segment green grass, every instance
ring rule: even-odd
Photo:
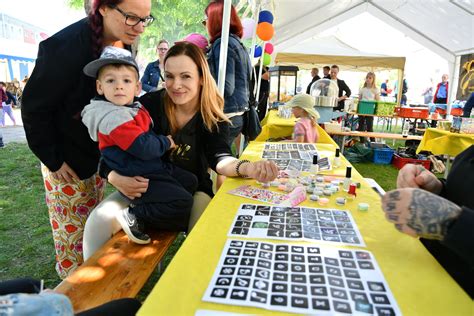
[[[0,150],[0,280],[24,277],[31,277],[45,280],[45,286],[53,288],[61,281],[54,270],[54,250],[47,209],[44,200],[44,191],[39,162],[35,156],[31,153],[26,144],[20,143],[11,143]],[[375,179],[386,191],[394,188],[397,170],[390,165],[377,165],[370,163],[356,163],[355,167],[363,176]],[[184,240],[184,236],[182,233],[169,250],[162,263],[161,271],[156,270],[138,296],[139,300],[144,300]],[[110,193],[113,189],[110,185],[107,189]]]

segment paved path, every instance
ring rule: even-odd
[[[24,130],[22,124],[21,115],[21,111],[18,109],[13,109],[14,114],[17,126],[13,126],[13,123],[6,114],[5,120],[6,126],[4,127],[0,127],[0,131],[3,135],[3,142],[6,144],[13,142],[21,142],[26,143],[26,139]]]

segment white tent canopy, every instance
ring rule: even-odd
[[[275,18],[275,36],[273,40],[276,53],[292,51],[299,47],[301,53],[305,53],[304,42],[331,28],[335,27],[352,18],[368,13],[404,34],[409,38],[425,47],[447,61],[451,80],[451,96],[454,96],[457,86],[460,55],[474,53],[474,5],[473,0],[342,0],[335,1],[328,0],[272,0],[268,8],[274,12]],[[322,54],[317,44],[312,54]],[[370,30],[360,30],[368,36],[370,35]],[[380,40],[380,46],[384,42]]]

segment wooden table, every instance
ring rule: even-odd
[[[384,139],[405,140],[422,140],[422,136],[413,135],[403,136],[401,134],[391,133],[369,132],[349,131],[350,132],[338,131],[332,131],[328,133],[331,135],[336,135],[343,136],[341,148],[341,152],[345,151],[344,150],[344,146],[345,140],[347,136],[359,137],[363,137],[370,138],[368,137]]]
[[[473,302],[421,244],[418,240],[399,232],[386,220],[382,211],[380,198],[363,179],[357,171],[353,170],[353,179],[362,183],[356,199],[341,207],[336,207],[333,197],[327,207],[350,210],[367,245],[367,249],[373,253],[394,295],[403,315],[472,315]],[[256,185],[254,180],[228,178],[224,183],[155,286],[138,313],[139,316],[150,315],[194,315],[197,310],[208,310],[257,315],[283,315],[284,313],[249,307],[234,306],[204,302],[202,298],[214,272],[227,239],[227,234],[239,206],[243,203],[254,203],[258,202],[226,194],[228,191],[244,184]],[[243,158],[256,161],[261,155],[265,143],[251,142],[244,152]],[[324,144],[317,144],[318,151],[324,156],[333,157],[335,149],[334,145]],[[367,202],[371,205],[368,212],[361,212],[356,210],[358,202]],[[342,166],[332,173],[342,174],[349,163],[342,157]],[[305,201],[302,205],[317,207],[317,202]],[[343,195],[342,191],[335,196]]]

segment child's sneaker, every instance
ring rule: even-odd
[[[147,234],[143,232],[143,226],[136,217],[135,215],[130,213],[128,207],[119,212],[116,217],[125,233],[126,233],[129,239],[136,243],[141,244],[146,244],[150,243],[151,239]]]

